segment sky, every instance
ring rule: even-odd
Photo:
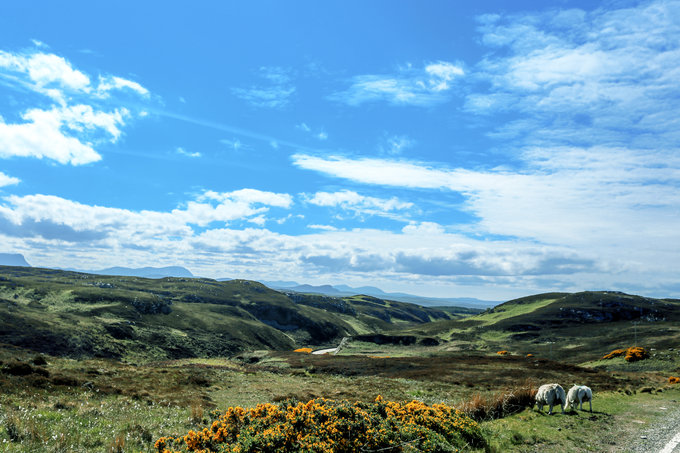
[[[680,297],[680,1],[668,0],[636,1],[486,1],[472,2],[387,0],[192,2],[59,2],[23,0],[0,4],[0,253],[22,253],[32,266],[94,270],[114,266],[184,266],[198,276],[321,284],[367,285],[424,296],[504,300],[549,291],[613,290],[656,297]]]

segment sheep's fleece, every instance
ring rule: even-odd
[[[543,410],[543,405],[549,405],[549,415],[552,414],[552,407],[559,404],[563,414],[564,412],[564,406],[566,403],[566,395],[564,389],[558,384],[554,383],[552,384],[547,384],[540,386],[536,395],[536,401],[539,410]]]

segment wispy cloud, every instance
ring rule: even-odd
[[[323,141],[327,140],[328,136],[327,132],[322,129],[317,129],[315,132],[307,123],[303,122],[295,126],[297,129],[309,134],[318,140]]]
[[[116,76],[112,76],[102,77],[100,76],[97,88],[97,92],[99,96],[106,97],[110,96],[110,92],[116,90],[129,90],[144,97],[148,97],[150,94],[148,90],[139,83]]]
[[[196,117],[159,109],[149,109],[153,114],[193,124],[212,129],[217,130],[267,143],[271,148],[278,149],[282,146],[308,152],[312,152],[317,151],[310,147],[297,143],[275,137],[255,131]],[[237,139],[225,139],[220,142],[232,147],[238,142],[240,147],[247,146]]]
[[[428,106],[448,100],[456,79],[462,77],[465,73],[461,65],[443,61],[426,64],[421,68],[416,68],[410,65],[399,69],[396,74],[366,75],[360,75],[353,77],[350,88],[331,94],[330,99],[354,106],[360,105],[366,102],[385,102],[395,105],[405,105]]]
[[[644,148],[676,145],[680,136],[680,90],[675,82],[680,74],[680,24],[675,15],[680,3],[674,0],[659,0],[619,9],[598,9],[588,12],[580,10],[553,10],[543,13],[487,17],[480,18],[481,40],[493,50],[477,67],[476,77],[491,85],[489,92],[475,92],[467,98],[467,111],[482,114],[494,114],[500,112],[519,112],[532,120],[503,125],[504,134],[510,132],[516,137],[525,136],[526,142],[537,145],[549,144],[630,146]]]
[[[384,134],[380,141],[378,148],[382,154],[393,155],[400,155],[405,150],[412,147],[416,144],[416,141],[405,135],[394,135]]]
[[[193,158],[197,158],[202,156],[200,152],[190,152],[181,147],[177,147],[176,150],[178,154]]]
[[[281,108],[287,105],[290,101],[291,96],[295,93],[296,88],[292,85],[290,71],[284,68],[276,67],[261,67],[259,70],[259,75],[268,81],[268,84],[254,85],[247,88],[232,88],[232,93],[236,96],[246,101],[250,104],[257,107],[274,108]]]
[[[386,199],[361,195],[356,192],[347,190],[335,192],[318,192],[310,196],[304,196],[307,203],[318,206],[338,208],[351,212],[358,216],[380,216],[392,218],[398,217],[395,212],[402,212],[399,216],[403,216],[403,212],[409,210],[413,208],[413,203],[401,201],[395,197]]]
[[[502,264],[492,268],[486,265],[468,271],[468,275],[536,275],[549,272],[561,275],[561,280],[571,288],[586,288],[590,285],[605,286],[609,283],[639,291],[653,281],[657,287],[675,280],[673,263],[678,259],[678,249],[661,244],[680,244],[677,213],[680,206],[680,154],[674,151],[659,152],[634,149],[595,147],[587,148],[529,148],[522,154],[527,166],[520,171],[507,169],[487,171],[447,168],[443,165],[383,159],[353,159],[345,157],[324,158],[297,154],[293,163],[299,167],[360,183],[392,187],[449,191],[463,195],[465,202],[458,208],[475,217],[473,223],[453,224],[449,227],[474,237],[481,235],[489,237],[487,246],[500,245],[494,237],[515,238],[505,258],[496,257]],[[399,269],[405,271],[421,264],[429,275],[439,274],[453,258],[425,248],[415,258],[405,251]],[[528,255],[518,244],[526,241],[543,247],[563,249],[559,254],[539,259]],[[520,264],[510,265],[510,257],[518,258]],[[513,287],[518,281],[507,283]]]

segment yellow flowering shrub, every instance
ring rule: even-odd
[[[625,360],[629,362],[633,362],[645,359],[649,357],[649,353],[645,349],[641,347],[632,347],[627,349],[625,356]]]
[[[668,380],[669,384],[676,384],[680,383],[680,377],[678,377],[670,376]]]
[[[306,347],[304,348],[299,348],[294,350],[294,352],[302,353],[311,354],[312,350],[311,348],[306,348]]]
[[[629,362],[633,362],[645,359],[649,357],[649,353],[645,349],[641,347],[630,347],[626,349],[616,349],[602,357],[602,359],[611,359],[615,357],[624,356],[625,360]]]
[[[162,437],[156,441],[155,448],[159,453],[192,452],[210,453],[215,452],[243,453],[248,452],[283,452],[348,453],[362,451],[388,450],[392,452],[411,451],[435,452],[484,447],[487,445],[478,423],[457,410],[442,404],[427,405],[417,401],[402,403],[386,401],[379,396],[373,403],[356,402],[352,404],[345,400],[332,400],[321,398],[304,403],[291,400],[276,405],[261,404],[249,409],[231,407],[222,413],[217,412],[211,426],[199,431],[189,431],[186,435],[177,437]]]
[[[502,351],[497,351],[497,354],[500,355],[507,355],[509,352],[506,350],[500,350]]]

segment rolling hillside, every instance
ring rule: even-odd
[[[499,305],[480,314],[457,320],[446,320],[401,330],[392,334],[432,336],[445,343],[445,347],[450,350],[486,350],[491,352],[505,350],[524,355],[529,353],[549,358],[586,362],[595,360],[613,349],[638,345],[655,349],[677,348],[680,343],[680,300],[670,299],[656,299],[615,292],[599,292],[561,293],[546,293],[514,300]]]
[[[289,350],[302,345],[331,345],[348,335],[375,332],[389,326],[428,322],[434,319],[448,319],[449,315],[442,311],[365,296],[342,298],[279,293],[256,282],[237,280],[221,282],[208,279],[182,278],[166,278],[155,280],[136,277],[106,276],[46,269],[0,266],[0,342],[51,354],[75,357],[103,357],[134,360],[141,360],[204,356],[227,356],[243,350],[264,349]]]

